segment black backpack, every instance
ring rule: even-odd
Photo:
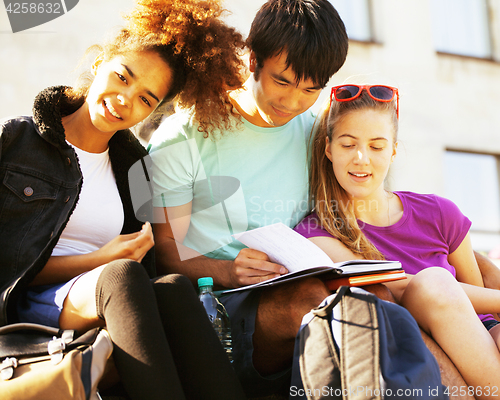
[[[313,310],[305,316],[296,339],[290,391],[290,399],[346,399],[357,400],[372,399],[399,398],[425,400],[430,399],[436,400],[448,398],[442,385],[439,367],[436,360],[424,343],[417,323],[406,309],[396,304],[381,300],[372,294],[362,289],[344,287],[338,289],[337,293],[327,297],[319,307]]]

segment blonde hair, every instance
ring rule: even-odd
[[[350,201],[347,193],[339,183],[334,173],[331,161],[326,157],[325,152],[327,137],[331,141],[337,125],[341,122],[346,115],[354,111],[364,109],[374,109],[383,112],[391,113],[394,127],[394,144],[397,140],[398,121],[395,102],[380,102],[373,99],[364,91],[359,97],[351,101],[343,102],[332,101],[331,106],[327,106],[319,116],[316,132],[312,138],[310,146],[311,154],[310,185],[310,193],[315,211],[319,218],[322,228],[338,239],[355,254],[359,255],[366,259],[381,260],[385,258],[366,237],[359,226],[354,210],[354,204]]]

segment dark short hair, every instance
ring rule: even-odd
[[[257,63],[256,75],[266,59],[286,52],[287,56],[286,64],[287,68],[291,66],[296,75],[297,80],[310,79],[322,87],[326,85],[333,74],[337,72],[345,62],[348,49],[348,38],[344,24],[336,10],[328,0],[268,0],[257,13],[251,27],[246,43],[255,54]]]

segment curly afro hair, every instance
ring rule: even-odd
[[[245,50],[245,43],[241,34],[232,27],[227,26],[221,18],[226,11],[218,0],[137,0],[135,8],[123,17],[128,21],[127,32],[141,42],[151,43],[143,47],[155,50],[167,61],[174,73],[174,84],[166,100],[170,100],[175,96],[181,108],[194,108],[195,117],[199,125],[199,130],[207,137],[216,130],[222,131],[231,127],[230,117],[233,112],[227,90],[242,88],[245,72],[245,65],[241,57]]]

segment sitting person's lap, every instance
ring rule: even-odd
[[[238,292],[220,298],[225,307],[229,315],[231,322],[231,329],[233,349],[233,365],[239,377],[246,394],[249,396],[261,396],[274,393],[288,392],[291,375],[291,368],[270,376],[262,376],[255,368],[253,362],[254,345],[253,344],[253,335],[255,331],[255,324],[257,312],[262,292],[262,290],[256,289]]]

